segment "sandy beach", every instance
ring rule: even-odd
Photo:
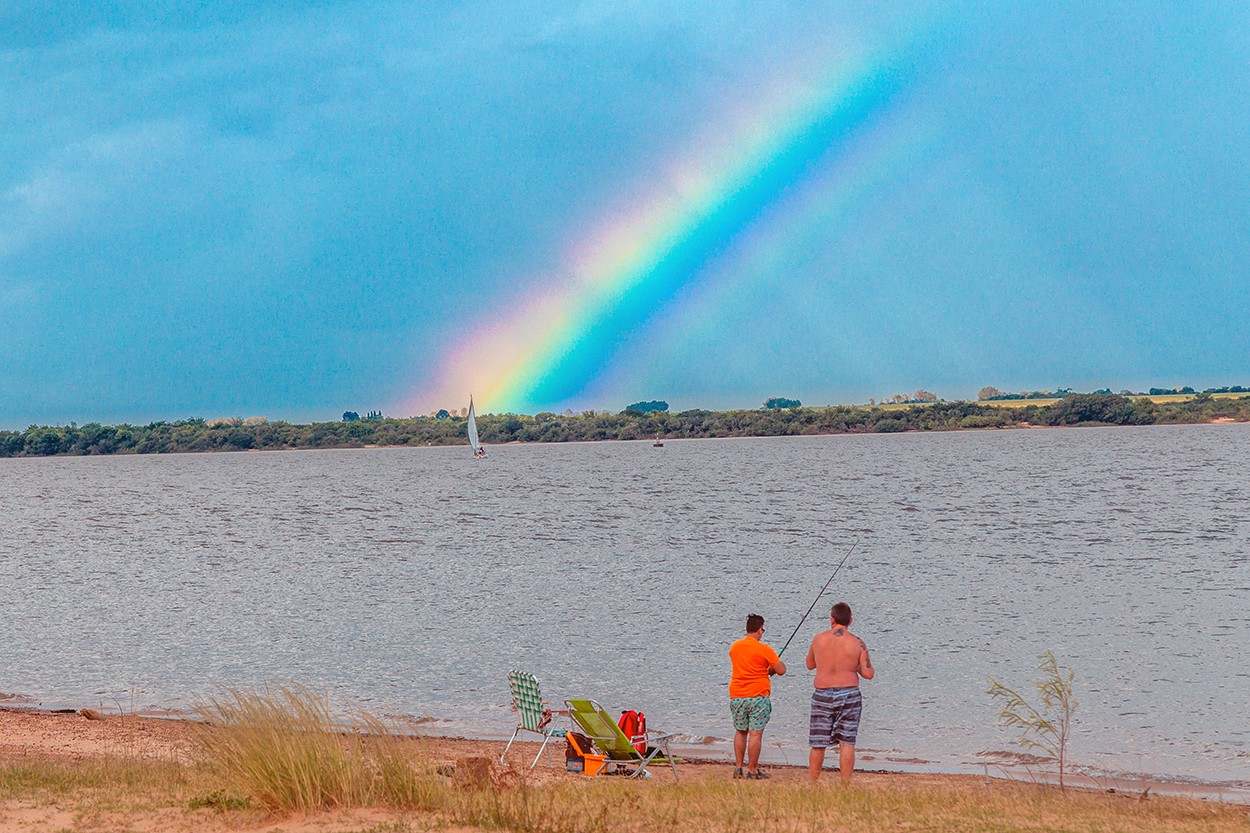
[[[1245,830],[1250,824],[1245,805],[1198,793],[1184,798],[1160,794],[1167,785],[1138,783],[1085,785],[1062,793],[1054,787],[980,776],[891,772],[875,770],[857,771],[852,791],[835,787],[836,773],[827,773],[819,790],[807,787],[805,769],[792,766],[769,766],[771,779],[765,783],[734,781],[729,760],[684,756],[677,785],[668,766],[652,767],[653,777],[645,781],[586,777],[565,772],[562,745],[530,771],[537,744],[517,742],[503,767],[496,764],[504,743],[461,738],[420,738],[421,753],[454,789],[458,784],[470,795],[476,790],[498,801],[512,794],[535,802],[549,796],[555,809],[548,822],[465,825],[452,814],[386,807],[346,807],[306,814],[277,814],[258,809],[214,786],[213,776],[203,771],[196,734],[204,725],[190,720],[0,708],[0,833],[78,831],[326,831],[484,830],[489,829],[560,830],[602,829],[561,826],[560,802],[603,799],[618,800],[622,789],[644,802],[656,801],[655,819],[637,818],[619,829],[719,829],[720,824],[707,822],[705,805],[723,813],[728,803],[740,801],[750,806],[765,796],[784,803],[802,800],[810,813],[812,800],[845,803],[847,794],[869,803],[868,817],[844,829],[877,829],[874,817],[888,829],[964,830],[1083,829],[1092,811],[1107,830],[1166,829]],[[965,811],[943,820],[924,808],[930,800],[942,806],[970,806],[975,814],[1001,817],[969,828]],[[454,775],[474,760],[489,761],[488,782],[465,785]],[[691,808],[690,828],[665,817],[667,801]],[[1008,807],[1030,806],[1023,826],[993,806],[1006,800]],[[890,805],[900,795],[917,825],[903,824]],[[1071,814],[1074,824],[1034,825],[1048,813]],[[813,820],[790,819],[786,829],[818,829]]]

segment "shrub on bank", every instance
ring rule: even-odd
[[[952,402],[884,408],[859,406],[804,407],[726,411],[587,413],[562,417],[546,411],[538,415],[488,414],[477,416],[479,436],[486,445],[516,441],[537,442],[650,439],[657,435],[669,438],[752,437],[852,433],[893,433],[907,431],[942,431],[984,427],[1177,424],[1207,422],[1217,418],[1250,422],[1250,396],[1218,399],[1205,393],[1180,402],[1157,402],[1143,397],[1133,399],[1113,394],[1070,394],[1052,405],[1005,407],[969,402]],[[0,431],[0,457],[364,447],[368,445],[409,446],[466,444],[466,424],[463,418],[416,417],[407,419],[374,419],[297,425],[283,422],[208,423],[200,419],[135,426],[31,426],[23,431]]]

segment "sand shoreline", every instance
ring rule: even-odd
[[[767,781],[734,780],[730,760],[689,755],[679,763],[677,779],[670,767],[653,765],[645,782],[567,772],[561,744],[530,767],[540,744],[518,740],[500,766],[504,742],[428,736],[398,737],[390,747],[422,775],[395,793],[373,765],[341,771],[331,759],[304,757],[311,749],[271,736],[242,763],[232,758],[227,770],[214,768],[205,741],[220,737],[218,730],[196,720],[0,707],[0,833],[224,833],[415,833],[419,831],[458,833],[719,833],[726,830],[875,833],[879,830],[1026,833],[1038,831],[1140,833],[1144,830],[1238,833],[1245,830],[1248,796],[1208,795],[1183,790],[1165,794],[1168,785],[1098,783],[1064,791],[1048,784],[982,776],[856,769],[852,789],[841,789],[835,772],[826,772],[817,788],[810,787],[805,766],[771,765]],[[274,786],[300,783],[307,772],[320,772],[319,789],[336,790],[338,774],[350,772],[372,784],[367,793],[321,793],[328,798],[309,804],[271,803]],[[344,735],[340,748],[365,749],[371,740]]]
[[[0,708],[0,764],[32,759],[63,760],[82,762],[104,758],[127,758],[188,764],[195,761],[195,731],[200,722],[182,712],[128,713],[2,704]],[[1069,773],[1068,783],[1078,788],[1111,793],[1168,795],[1250,805],[1250,786],[1233,783],[1215,783],[1181,779],[1134,777],[1090,777]],[[872,754],[861,754],[855,773],[877,779],[899,779],[916,784],[1000,780],[1050,784],[1054,780],[1038,773],[1010,773],[990,763],[980,772],[949,772],[904,765],[891,767]],[[473,737],[435,731],[421,736],[446,763],[470,755],[488,755],[496,759],[503,751],[506,739]],[[688,766],[698,771],[697,779],[732,777],[732,755],[728,750],[689,744],[676,746]],[[780,762],[772,758],[761,763],[781,781],[802,782],[806,775],[805,762]],[[537,742],[518,739],[508,757],[509,767],[525,770],[540,746]],[[563,746],[556,744],[549,764],[545,759],[532,772],[540,780],[567,776],[563,767]],[[830,770],[825,776],[831,780],[837,776]]]

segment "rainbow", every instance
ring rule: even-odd
[[[859,134],[900,100],[916,71],[915,50],[904,50],[905,61],[897,51],[848,61],[819,83],[786,82],[754,112],[737,114],[737,131],[717,130],[723,151],[672,165],[657,185],[652,198],[615,217],[569,249],[558,277],[545,280],[546,290],[513,307],[508,317],[484,323],[452,347],[429,385],[405,403],[409,413],[456,405],[473,394],[483,411],[529,413],[589,402],[578,402],[653,315],[706,272],[711,263],[820,167],[837,163]]]

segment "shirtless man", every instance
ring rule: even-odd
[[[856,739],[862,704],[858,678],[872,679],[875,673],[866,644],[849,630],[852,620],[850,605],[840,601],[831,608],[831,629],[819,633],[813,638],[806,660],[807,669],[816,670],[811,708],[809,736],[809,779],[812,784],[818,783],[827,748],[837,742],[840,748],[840,777],[843,786],[849,786],[854,767]]]

